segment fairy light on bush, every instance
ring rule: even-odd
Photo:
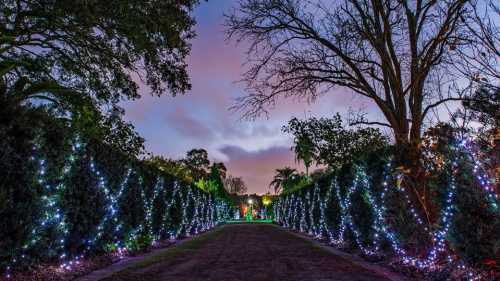
[[[42,187],[44,194],[41,198],[44,203],[43,208],[42,217],[31,233],[32,237],[29,242],[22,247],[23,252],[36,245],[40,240],[43,232],[50,228],[54,228],[57,237],[54,242],[57,246],[56,253],[61,261],[68,256],[64,253],[65,243],[65,237],[68,233],[68,231],[60,205],[61,192],[63,192],[65,188],[63,181],[67,176],[76,158],[74,155],[80,150],[81,145],[77,139],[72,146],[72,152],[66,160],[62,171],[57,180],[58,184],[49,184],[49,180],[47,178],[47,160],[34,156],[30,159],[35,161],[38,159],[38,177],[37,181]],[[10,279],[11,275],[10,271],[16,263],[28,258],[25,253],[21,253],[18,258],[13,259],[11,265],[6,267],[6,277]],[[35,156],[40,149],[37,144],[33,149]]]
[[[314,213],[316,202],[314,201],[316,197],[316,194],[319,188],[317,183],[315,183],[313,191],[311,197],[311,193],[312,192],[308,191],[306,200],[308,201],[309,211],[309,222],[308,233],[309,235],[313,235],[316,233],[316,229],[314,219]]]
[[[145,194],[144,187],[141,191],[142,200],[144,204],[145,214],[145,218],[146,226],[149,236],[152,237],[154,236],[153,229],[153,223],[152,219],[153,213],[153,205],[156,199],[160,193],[164,188],[164,179],[160,177],[156,177],[156,182],[153,189],[152,195],[148,198]],[[156,238],[152,240],[154,242],[159,238]]]
[[[485,170],[482,163],[480,162],[477,154],[474,150],[472,146],[472,142],[469,138],[465,138],[459,142],[458,147],[463,149],[470,158],[473,164],[473,173],[481,187],[487,194],[487,196],[490,201],[490,203],[495,209],[498,208],[496,200],[500,200],[500,195],[496,193],[491,180]]]
[[[122,255],[126,252],[121,240],[123,224],[120,220],[119,205],[127,189],[129,180],[133,172],[132,168],[127,169],[116,191],[109,189],[107,181],[92,157],[88,161],[90,176],[96,180],[95,190],[104,200],[104,214],[95,227],[94,233],[88,233],[83,242],[85,249],[79,253],[71,256],[66,252],[67,243],[66,238],[69,232],[65,214],[61,204],[61,196],[65,192],[68,176],[73,170],[76,161],[83,152],[84,146],[77,137],[72,142],[71,151],[64,161],[64,165],[59,173],[49,173],[48,161],[39,155],[39,148],[34,145],[33,154],[30,159],[36,167],[35,182],[40,185],[43,192],[41,196],[42,206],[38,221],[33,227],[32,235],[23,246],[14,254],[10,264],[3,269],[5,278],[12,278],[12,271],[31,257],[26,253],[40,242],[49,229],[54,229],[50,233],[52,241],[48,248],[59,258],[59,271],[68,271],[73,269],[75,265],[79,265],[86,254],[104,244],[95,242],[110,237],[111,241],[101,241],[113,246],[116,252]],[[152,194],[144,194],[145,183],[139,175],[139,184],[141,188],[141,200],[144,204],[145,216],[145,225],[141,224],[127,234],[123,234],[126,240],[135,240],[144,230],[157,239],[162,238],[161,234],[170,232],[170,236],[197,234],[201,231],[205,231],[228,219],[230,206],[225,202],[215,199],[211,195],[202,193],[190,186],[184,188],[184,195],[178,196],[181,190],[180,185],[176,180],[173,185],[173,195],[165,203],[166,207],[165,212],[161,219],[161,228],[155,232],[152,228],[154,207],[154,203],[164,191],[165,186],[163,177],[158,177],[155,185]],[[179,200],[182,207],[182,222],[178,225],[168,224],[167,219],[171,216],[172,208]],[[53,174],[57,174],[57,178],[49,178]]]

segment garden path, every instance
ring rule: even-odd
[[[177,281],[208,280],[262,281],[269,280],[305,280],[324,281],[328,280],[349,281],[382,281],[390,280],[376,272],[368,270],[326,250],[310,241],[271,224],[233,224],[224,226],[201,236],[197,242],[197,238],[166,251],[162,254],[144,260],[140,263],[105,279],[107,281],[162,281],[173,280]]]

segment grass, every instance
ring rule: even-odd
[[[126,274],[132,271],[147,267],[160,262],[165,261],[177,255],[187,254],[191,252],[195,251],[204,245],[210,240],[214,239],[220,235],[223,231],[223,227],[217,227],[217,228],[192,238],[192,239],[181,243],[158,253],[145,258],[139,261],[134,263],[120,271],[113,274],[111,277],[116,277],[123,274],[127,275]]]
[[[244,220],[230,220],[226,221],[226,224],[244,224],[251,223],[249,224],[256,223],[263,223],[272,224],[273,222],[273,220],[269,219],[257,219],[255,220],[248,221]]]

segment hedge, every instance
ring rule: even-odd
[[[472,266],[481,268],[496,260],[500,252],[500,212],[498,208],[498,198],[473,155],[463,142],[452,147],[448,153],[448,161],[439,169],[431,169],[432,175],[429,185],[430,192],[433,196],[432,204],[438,211],[438,218],[430,227],[423,215],[413,203],[400,180],[401,172],[391,166],[390,155],[378,152],[368,156],[363,160],[331,172],[300,190],[280,196],[273,204],[275,222],[285,227],[308,234],[341,248],[358,249],[363,255],[372,259],[395,258],[403,264],[424,269],[435,269],[438,264],[447,263],[451,266]]]
[[[3,110],[0,117],[0,202],[0,271],[19,269],[45,262],[58,262],[68,269],[74,261],[84,255],[93,255],[111,251],[138,251],[162,239],[172,239],[193,235],[211,228],[227,219],[231,215],[232,207],[227,202],[201,190],[193,185],[179,180],[141,161],[115,151],[98,141],[86,139],[73,132],[64,119],[52,119],[41,111],[33,110],[10,112]]]

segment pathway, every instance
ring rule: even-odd
[[[363,281],[376,281],[389,280],[384,277],[357,265],[320,247],[305,239],[291,233],[276,226],[268,224],[235,224],[224,226],[152,257],[149,257],[127,269],[103,280],[110,281],[164,281],[173,280],[177,281],[206,280],[264,281],[269,280],[305,280],[324,281],[328,280]]]

